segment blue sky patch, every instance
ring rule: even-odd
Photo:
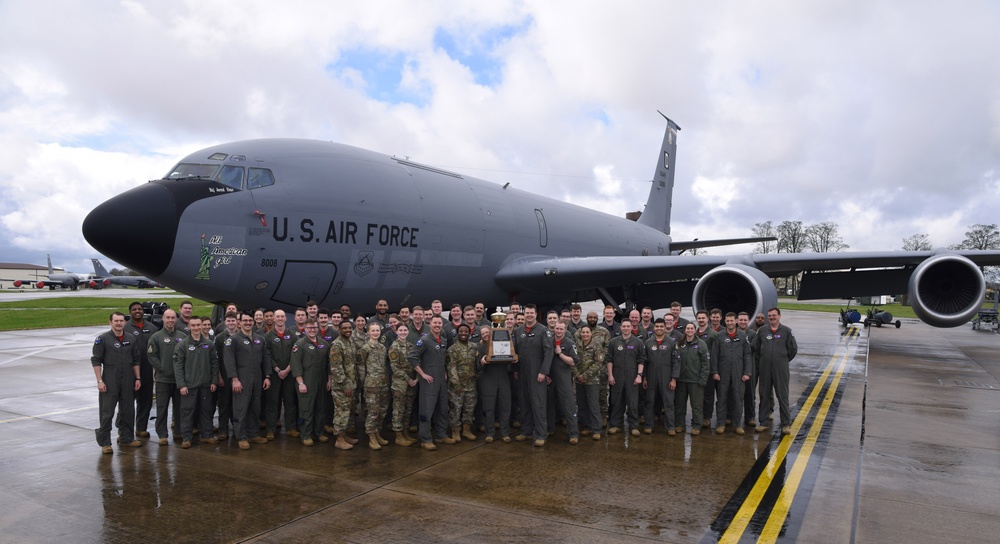
[[[531,20],[527,19],[517,24],[505,25],[490,28],[480,33],[468,35],[457,34],[443,28],[436,30],[434,38],[434,47],[443,50],[452,58],[470,69],[477,84],[489,87],[496,87],[501,83],[503,65],[501,57],[497,53],[495,49],[515,36],[524,32],[530,27]]]
[[[377,100],[393,104],[410,103],[423,107],[429,100],[428,96],[400,86],[404,70],[408,63],[417,63],[402,52],[390,52],[383,50],[359,47],[344,50],[337,61],[327,66],[327,71],[346,81],[342,76],[344,71],[350,69],[359,73],[365,82],[364,90],[366,95]]]

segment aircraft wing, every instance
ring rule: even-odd
[[[517,287],[531,290],[544,289],[558,282],[560,288],[581,289],[612,285],[627,285],[699,278],[717,267],[729,264],[739,264],[758,269],[769,277],[783,277],[803,272],[914,267],[936,254],[954,254],[963,256],[980,266],[1000,265],[1000,251],[937,251],[794,253],[732,255],[654,256],[526,257],[509,263],[497,273],[496,280],[504,288]]]
[[[975,313],[982,302],[985,284],[978,266],[1000,265],[1000,251],[958,251],[940,249],[932,251],[857,252],[674,256],[523,257],[507,264],[496,275],[497,285],[512,293],[628,288],[634,293],[630,298],[648,303],[664,303],[674,300],[690,303],[697,309],[766,307],[776,302],[776,293],[770,278],[785,277],[805,272],[798,295],[800,299],[839,298],[865,295],[909,293],[920,318],[937,326],[954,326]]]

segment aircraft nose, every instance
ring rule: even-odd
[[[83,223],[82,231],[86,240],[103,255],[131,269],[152,277],[161,275],[165,271],[171,260],[178,228],[179,212],[173,192],[159,183],[152,182],[132,189],[101,204],[88,214]]]

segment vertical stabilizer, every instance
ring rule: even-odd
[[[647,202],[638,223],[660,230],[666,234],[670,234],[670,220],[674,182],[674,171],[676,156],[676,143],[679,126],[660,112],[666,121],[667,125],[651,184],[652,185]]]
[[[54,274],[54,270],[52,265],[51,258],[50,254],[47,254],[48,274],[50,275]]]
[[[111,276],[108,272],[103,266],[101,262],[97,259],[92,259],[92,261],[94,268],[95,275],[100,278],[105,278]]]

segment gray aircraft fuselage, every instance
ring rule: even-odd
[[[270,169],[274,185],[239,191],[215,181],[183,178],[152,181],[100,206],[88,218],[87,239],[105,255],[187,294],[212,301],[232,301],[244,307],[299,306],[312,299],[323,305],[347,304],[366,309],[383,297],[393,306],[429,303],[433,299],[505,305],[514,299],[545,304],[571,300],[574,292],[506,292],[495,280],[496,272],[515,258],[540,254],[558,256],[668,254],[670,237],[660,231],[632,221],[478,179],[447,172],[341,144],[309,140],[267,139],[229,143],[208,148],[183,159],[180,164],[224,165]],[[146,217],[139,222],[159,233],[148,239],[128,241],[127,228],[99,230],[97,224],[131,225],[129,216],[140,213]],[[214,153],[228,156],[223,161],[206,159]],[[152,244],[156,250],[135,248]]]
[[[312,299],[328,307],[346,303],[363,310],[386,298],[391,307],[429,304],[432,299],[502,305],[514,300],[546,306],[599,299],[616,306],[621,302],[662,307],[675,300],[698,309],[758,313],[778,304],[773,278],[803,273],[799,299],[838,298],[877,293],[909,293],[914,313],[933,326],[954,327],[967,322],[979,310],[986,291],[980,266],[1000,264],[1000,251],[949,250],[677,256],[671,251],[759,241],[755,239],[672,241],[669,232],[678,126],[668,119],[643,214],[635,222],[531,193],[345,145],[311,140],[271,139],[234,142],[201,150],[181,160],[165,178],[137,187],[96,207],[82,225],[85,237],[100,253],[179,291],[214,302],[229,301],[244,307],[297,307]]]

